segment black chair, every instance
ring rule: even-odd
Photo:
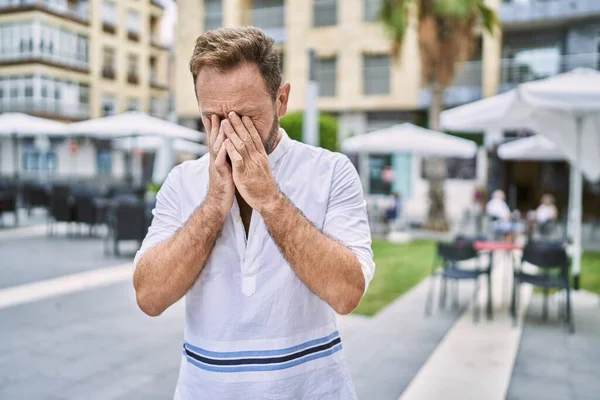
[[[492,319],[493,315],[492,308],[492,290],[491,281],[492,261],[490,256],[490,261],[487,267],[482,268],[480,255],[473,247],[473,240],[457,240],[452,243],[438,243],[436,257],[433,264],[432,273],[428,295],[425,308],[425,314],[430,316],[432,307],[434,293],[434,277],[439,274],[441,287],[440,302],[440,308],[444,308],[446,299],[448,279],[455,282],[455,296],[454,303],[457,308],[458,304],[458,281],[463,280],[473,280],[475,284],[473,295],[473,301],[474,321],[479,320],[479,304],[477,296],[480,288],[479,278],[483,275],[487,276],[488,286],[488,294],[486,311],[488,319]],[[476,267],[472,268],[463,268],[460,264],[466,261],[474,261]],[[441,266],[437,263],[441,260]]]
[[[10,183],[6,182],[0,182],[0,222],[4,221],[3,220],[2,215],[5,213],[12,213],[17,214],[17,205],[18,191],[16,186]]]
[[[24,204],[28,211],[28,214],[31,215],[31,210],[34,208],[42,208],[47,211],[50,204],[50,200],[52,189],[49,184],[41,183],[32,182],[24,184],[23,189],[23,198]]]
[[[53,235],[53,227],[56,222],[65,222],[69,225],[75,220],[74,209],[73,207],[74,203],[69,186],[67,185],[58,184],[53,186],[50,198],[49,229],[49,234]]]
[[[113,253],[118,256],[119,254],[119,242],[125,240],[133,240],[137,241],[141,244],[148,230],[148,221],[146,204],[138,199],[136,195],[122,195],[115,198],[112,202],[109,213],[109,236],[113,242]]]
[[[100,196],[100,190],[94,186],[88,185],[76,185],[71,190],[71,194],[74,202],[75,220],[78,223],[84,224],[88,226],[90,236],[92,233],[92,229],[99,223],[98,218],[98,211],[96,206],[95,199]]]
[[[517,310],[519,309],[520,293],[520,284],[527,283],[544,289],[544,296],[542,316],[543,320],[547,320],[548,316],[548,297],[550,289],[562,289],[566,291],[565,317],[570,333],[574,332],[574,324],[572,311],[571,296],[570,273],[569,269],[570,261],[562,242],[539,242],[529,241],[524,250],[520,265],[515,268],[511,308],[511,312],[513,317],[513,324],[517,325]],[[539,268],[539,274],[523,272],[523,264],[527,262]]]

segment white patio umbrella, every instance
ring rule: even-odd
[[[524,160],[547,161],[561,161],[565,160],[565,156],[554,143],[542,135],[535,135],[530,137],[519,139],[503,144],[498,147],[498,154],[501,159],[508,160]]]
[[[600,179],[600,100],[600,72],[589,69],[577,69],[549,78],[523,84],[510,92],[442,112],[441,125],[447,129],[473,130],[526,128],[545,136],[554,142],[571,164],[573,170],[571,190],[572,204],[570,223],[573,227],[573,273],[578,277],[580,270],[581,245],[582,189],[582,172],[592,181]],[[473,123],[468,123],[471,116]]]
[[[163,182],[164,180],[175,163],[173,157],[174,153],[189,153],[199,156],[208,152],[208,148],[201,144],[183,139],[175,139],[163,138],[156,136],[147,136],[138,138],[135,146],[126,138],[113,140],[114,147],[120,150],[127,151],[132,151],[137,148],[156,152],[152,178],[154,182]]]
[[[69,133],[66,128],[66,124],[59,122],[33,116],[21,113],[2,113],[0,116],[0,136],[10,136],[14,135],[21,136],[65,136]]]
[[[149,136],[158,136],[184,139],[197,142],[204,141],[204,133],[161,119],[153,117],[145,113],[132,111],[116,115],[98,118],[75,123],[68,125],[68,131],[73,135],[82,135],[102,139],[112,139],[126,137]]]
[[[410,123],[404,123],[398,125],[349,138],[343,141],[341,149],[345,152],[379,154],[387,154],[409,152],[427,155],[450,157],[470,158],[474,157],[477,151],[477,146],[475,142],[417,126]]]
[[[161,119],[150,116],[142,112],[133,111],[116,115],[93,119],[71,124],[68,129],[72,135],[82,135],[102,139],[109,139],[128,138],[130,150],[138,148],[142,137],[146,136],[159,137],[163,138],[166,148],[170,148],[170,139],[182,139],[195,142],[200,142],[204,140],[204,133]],[[171,169],[174,163],[174,159],[173,150],[168,150],[166,156],[164,164],[169,163]],[[137,160],[138,168],[141,178],[141,160]]]

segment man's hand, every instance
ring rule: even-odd
[[[206,201],[207,200],[224,218],[232,207],[235,194],[235,188],[233,180],[231,168],[227,162],[227,149],[223,144],[225,139],[225,135],[223,129],[225,120],[219,122],[219,117],[212,114],[210,118],[205,117],[205,124],[208,134],[208,140],[210,155],[209,180],[209,187]]]
[[[259,212],[276,207],[277,202],[283,198],[273,177],[265,149],[259,134],[249,117],[245,116],[241,118],[234,112],[230,112],[227,120],[223,121],[223,129],[227,138],[224,144],[232,163],[233,179],[235,186],[248,205]]]

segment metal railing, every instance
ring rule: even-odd
[[[600,1],[596,0],[532,0],[524,1],[522,0],[518,1],[504,1],[500,8],[500,18],[504,25],[517,24],[521,24],[544,21],[557,21],[566,19],[585,18],[595,15],[600,15]]]
[[[90,117],[89,105],[80,103],[67,103],[53,99],[27,98],[19,97],[6,100],[0,103],[0,112],[19,112],[37,114],[39,115],[78,120],[86,119]]]
[[[533,58],[529,58],[526,62],[515,58],[501,60],[500,91],[504,91],[509,90],[521,83],[532,81],[549,77],[577,68],[588,68],[600,70],[600,53],[585,53],[583,54],[578,54],[551,56],[542,56]]]
[[[76,3],[79,9],[73,9],[64,4],[59,4],[41,0],[13,0],[10,2],[0,2],[0,11],[5,10],[24,8],[30,6],[34,6],[61,15],[73,18],[83,22],[89,23],[90,19],[89,5],[85,2],[80,2]]]
[[[5,50],[0,53],[0,63],[13,62],[44,62],[80,70],[89,70],[89,60],[86,60],[84,54],[76,54],[74,58],[66,56],[63,54],[49,54],[45,52],[42,52],[38,49],[28,50],[22,50],[17,48],[13,51]]]

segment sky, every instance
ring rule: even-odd
[[[161,32],[163,43],[168,46],[174,45],[174,32],[177,16],[177,7],[173,0],[161,0],[161,1],[165,8],[164,15],[162,23],[162,32]]]

